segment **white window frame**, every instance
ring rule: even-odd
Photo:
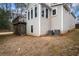
[[[28,9],[28,20],[30,20],[30,11]]]
[[[49,9],[47,8],[46,7],[45,11],[46,14],[45,14],[45,18],[49,18],[49,14]],[[46,11],[46,8],[48,10]],[[46,13],[47,12],[48,12],[48,13]]]
[[[55,9],[52,9],[52,16],[55,16],[57,15],[57,8],[53,8]],[[54,15],[53,14],[53,10],[56,10],[56,14]]]
[[[33,9],[31,7],[31,11],[32,15],[31,13],[31,19],[33,19]]]

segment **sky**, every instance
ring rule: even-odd
[[[16,4],[12,3],[12,9],[16,9],[15,5]]]
[[[74,3],[73,5],[72,3],[72,8],[71,9],[74,13],[77,18],[79,15],[79,4],[78,3]]]

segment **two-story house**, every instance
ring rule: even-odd
[[[59,30],[60,31],[60,35],[61,34],[68,32],[70,30],[74,29],[75,27],[75,18],[73,13],[71,12],[69,7],[67,6],[70,4],[62,4],[64,3],[60,4],[53,4],[39,3],[29,3],[26,5],[28,5],[26,9],[27,10],[26,13],[26,20],[25,18],[26,26],[26,34],[28,35],[39,36],[48,34],[49,30],[50,31],[56,32],[54,31]]]

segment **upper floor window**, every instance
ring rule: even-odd
[[[56,10],[55,8],[52,12],[53,15],[56,15]]]
[[[28,10],[28,21],[30,18],[30,12]]]
[[[48,18],[48,9],[46,7],[46,18]]]
[[[31,10],[31,18],[33,18],[33,10]]]
[[[35,17],[37,17],[37,7],[35,7]]]
[[[44,10],[42,10],[42,17],[44,17]]]

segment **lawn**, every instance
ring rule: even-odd
[[[64,55],[68,56],[66,55],[70,56],[75,55],[79,55],[79,29],[75,29],[75,30],[64,35],[60,36],[43,36],[39,37],[31,36],[22,36],[10,35],[6,35],[0,36],[0,55],[6,56],[5,55],[11,56],[15,56],[13,55],[18,56],[19,55],[23,56],[27,55],[25,56],[35,56],[40,55],[38,56],[42,55],[49,56],[49,55],[52,56],[56,55],[57,56],[66,56]]]

